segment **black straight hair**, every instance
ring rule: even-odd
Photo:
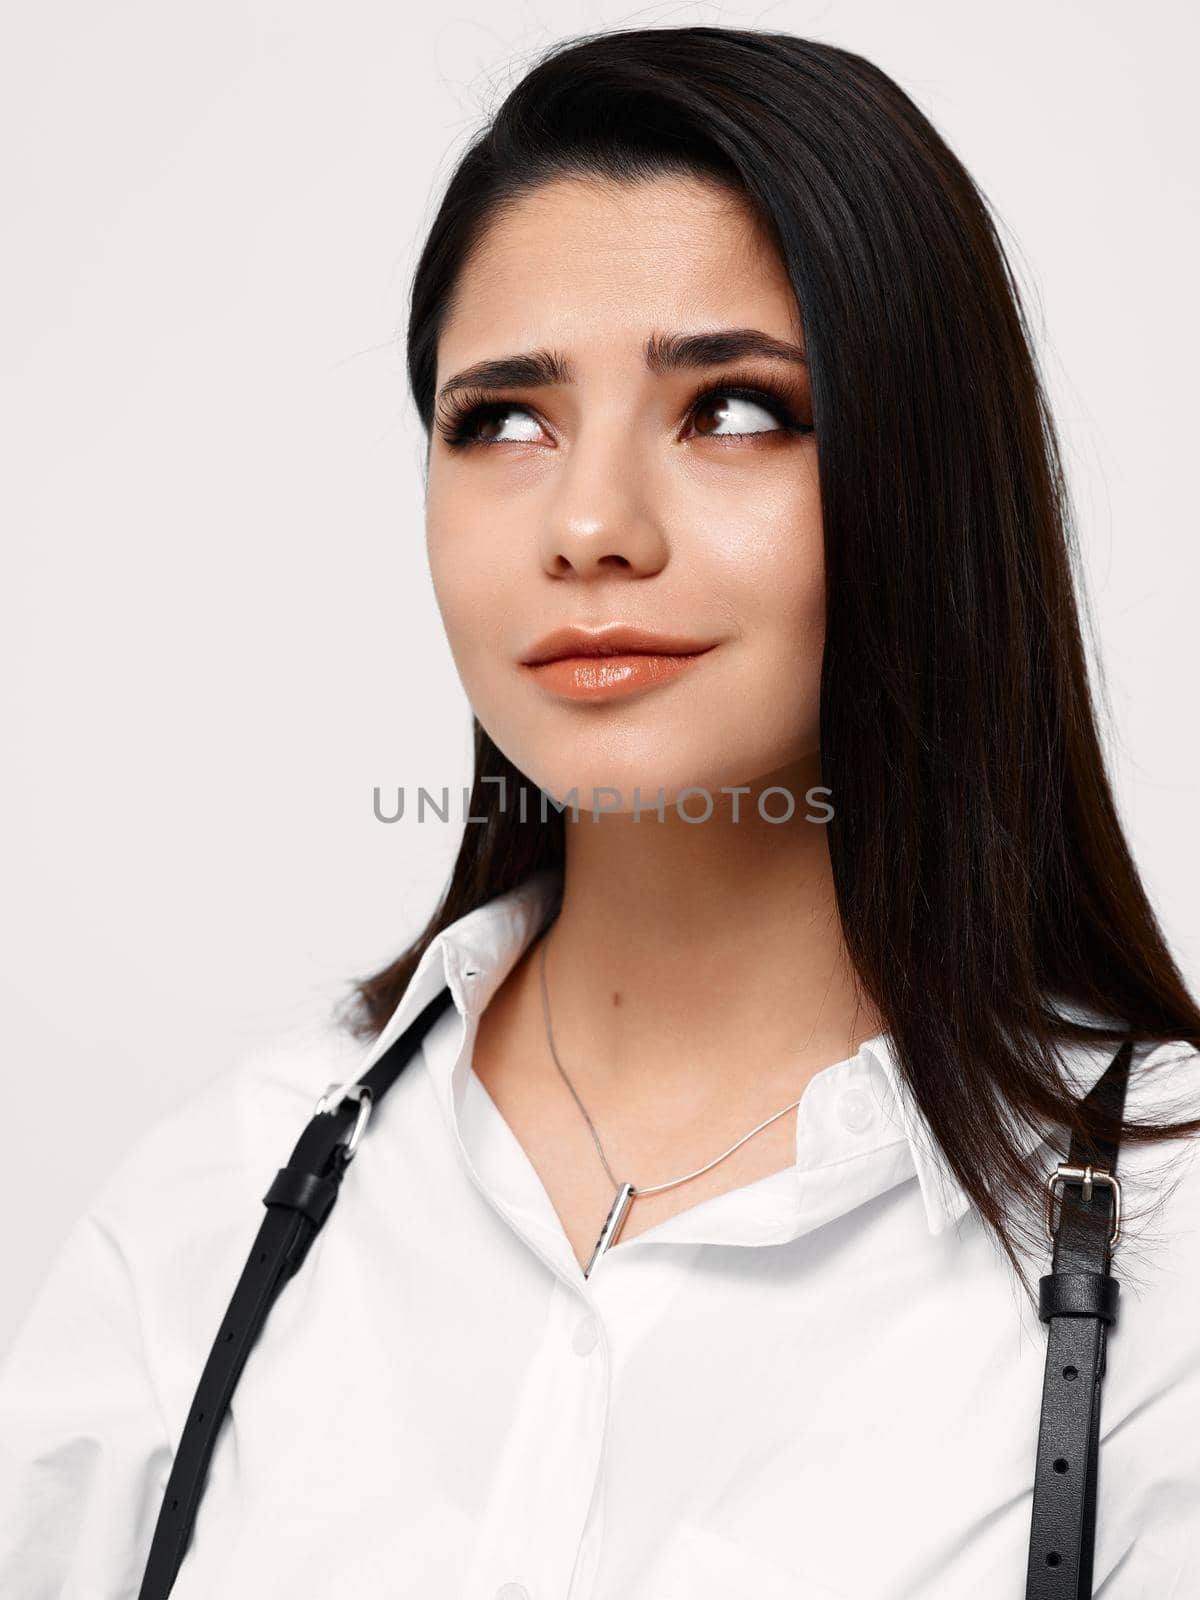
[[[780,252],[805,328],[820,465],[827,594],[820,700],[821,778],[835,799],[827,837],[844,940],[859,983],[884,1019],[902,1073],[954,1173],[1031,1294],[1018,1240],[1044,1253],[1045,1172],[1021,1151],[1021,1127],[1077,1131],[1087,1147],[1109,1137],[1150,1142],[1195,1134],[1200,1120],[1150,1123],[1085,1111],[1059,1069],[1059,1043],[1200,1042],[1200,1017],[1153,912],[1121,826],[1101,747],[1075,592],[1078,555],[1062,461],[1019,288],[984,196],[926,116],[890,77],[859,54],[785,33],[693,26],[599,32],[560,42],[539,57],[456,163],[414,271],[407,334],[408,380],[423,427],[433,437],[437,344],[466,260],[496,218],[542,184],[567,177],[631,183],[682,172],[717,181],[746,201]],[[564,817],[519,821],[514,796],[525,789],[530,820],[539,817],[538,792],[475,720],[471,815],[444,897],[417,941],[384,969],[355,982],[340,1019],[364,1040],[383,1030],[431,940],[456,919],[564,857]]]

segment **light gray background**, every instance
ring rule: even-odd
[[[0,1348],[4,1348],[67,1227],[140,1132],[259,1042],[318,1022],[349,976],[383,963],[422,926],[454,857],[455,828],[374,822],[372,786],[461,784],[469,779],[469,711],[445,644],[425,566],[419,465],[424,441],[406,395],[400,327],[414,257],[453,156],[537,52],[557,38],[604,27],[721,24],[788,30],[863,52],[896,77],[950,140],[998,210],[1043,331],[1042,355],[1067,447],[1112,715],[1112,757],[1126,821],[1165,926],[1193,983],[1200,963],[1196,634],[1195,37],[1189,7],[1167,4],[839,0],[820,5],[606,7],[463,4],[412,10],[376,3],[6,3],[1,20],[3,197],[3,582],[5,859],[3,1259]]]

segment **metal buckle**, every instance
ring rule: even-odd
[[[1047,1179],[1047,1191],[1045,1225],[1048,1239],[1053,1242],[1055,1234],[1052,1224],[1055,1188],[1059,1182],[1078,1181],[1082,1183],[1082,1197],[1085,1202],[1091,1200],[1094,1183],[1106,1184],[1113,1190],[1114,1198],[1113,1230],[1109,1242],[1110,1249],[1115,1245],[1120,1235],[1121,1211],[1121,1187],[1119,1179],[1106,1169],[1095,1168],[1089,1164],[1082,1168],[1060,1163]]]
[[[348,1085],[344,1088],[336,1082],[329,1085],[315,1104],[314,1115],[335,1112],[343,1099],[350,1098],[358,1101],[358,1110],[355,1122],[349,1138],[344,1144],[343,1160],[347,1164],[354,1158],[372,1108],[373,1093],[370,1087],[361,1083]]]

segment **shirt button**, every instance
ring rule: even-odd
[[[575,1352],[581,1355],[586,1355],[594,1349],[598,1340],[598,1333],[594,1317],[588,1316],[582,1319],[576,1327],[572,1337],[572,1346]]]
[[[530,1600],[529,1590],[522,1584],[514,1582],[509,1582],[504,1584],[497,1590],[495,1600]]]
[[[874,1109],[870,1098],[865,1089],[855,1087],[847,1090],[838,1101],[838,1113],[845,1127],[854,1132],[864,1131],[872,1122],[874,1115]]]

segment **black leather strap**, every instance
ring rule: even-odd
[[[1107,1184],[1095,1181],[1088,1199],[1081,1178],[1066,1178],[1057,1188],[1071,1187],[1074,1205],[1062,1207],[1054,1239],[1051,1273],[1040,1278],[1039,1315],[1049,1326],[1032,1508],[1026,1600],[1091,1600],[1096,1513],[1101,1383],[1105,1370],[1107,1333],[1118,1317],[1118,1282],[1109,1272],[1116,1192]],[[1133,1045],[1126,1040],[1084,1102],[1103,1103],[1123,1112]],[[1091,1166],[1116,1175],[1117,1144],[1099,1141]],[[1067,1167],[1086,1170],[1086,1161],[1077,1140],[1072,1138]]]
[[[346,1142],[360,1109],[355,1099],[344,1099],[334,1110],[314,1115],[264,1197],[267,1210],[201,1376],[170,1472],[137,1600],[166,1600],[187,1550],[217,1436],[247,1358],[280,1291],[299,1267],[333,1207],[347,1166]],[[377,1106],[453,996],[445,986],[360,1079]]]

